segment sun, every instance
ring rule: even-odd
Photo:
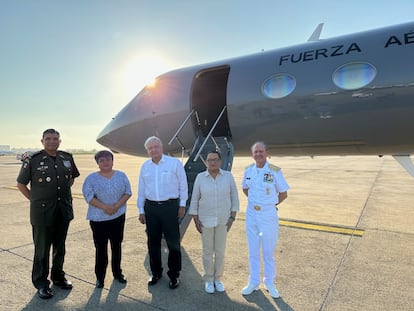
[[[123,77],[124,92],[125,96],[131,99],[138,94],[138,92],[146,86],[154,83],[156,77],[161,74],[171,69],[172,69],[172,64],[167,61],[166,59],[161,56],[154,53],[149,53],[137,55],[133,57],[130,61],[127,61],[122,75]]]

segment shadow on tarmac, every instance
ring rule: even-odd
[[[228,236],[224,277],[226,292],[210,294],[204,292],[201,238],[191,223],[182,241],[183,268],[179,288],[169,290],[167,273],[155,286],[148,287],[147,283],[150,273],[148,260],[145,227],[139,223],[134,198],[128,204],[122,255],[122,268],[128,282],[125,286],[113,280],[108,268],[106,280],[107,287],[95,289],[94,259],[95,253],[91,231],[85,218],[86,204],[80,195],[83,178],[96,169],[91,155],[76,155],[76,161],[83,174],[73,187],[75,216],[70,226],[66,246],[65,271],[75,287],[68,291],[52,286],[55,296],[48,300],[39,299],[30,279],[32,265],[33,247],[29,217],[29,202],[14,188],[20,164],[9,159],[0,159],[0,298],[2,311],[59,310],[143,310],[194,311],[215,310],[281,310],[285,311],[348,310],[376,311],[381,310],[411,310],[414,303],[414,238],[413,179],[405,173],[391,157],[327,157],[311,159],[300,157],[288,157],[271,160],[281,166],[291,187],[289,198],[279,209],[280,217],[304,222],[344,226],[363,230],[364,234],[359,236],[281,226],[279,233],[280,238],[275,254],[277,262],[276,285],[282,297],[274,300],[263,288],[248,296],[242,296],[240,292],[248,278],[248,260],[243,209],[245,205],[239,188],[242,209]],[[116,154],[116,167],[127,173],[135,190],[138,163],[135,158]],[[240,158],[235,160],[233,172],[237,185],[241,184],[243,169],[252,160]],[[166,270],[167,253],[163,251],[163,263]]]

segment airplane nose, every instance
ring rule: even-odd
[[[111,120],[99,134],[97,138],[97,142],[109,148],[114,151],[129,154],[135,154],[136,144],[142,144],[142,137],[149,134],[149,132],[145,130],[145,120],[150,120],[153,116],[150,105],[146,88],[145,88]]]
[[[191,110],[188,101],[191,83],[182,83],[182,79],[170,79],[168,76],[164,77],[160,76],[154,86],[147,86],[128,104],[119,112],[99,134],[97,138],[97,142],[107,147],[113,151],[132,155],[143,156],[148,156],[143,144],[147,138],[154,135],[160,138],[164,143],[164,151],[173,153],[182,148],[178,146],[167,146],[167,144]],[[194,136],[191,126],[187,126],[182,132],[180,138],[191,142],[189,147],[192,147]]]

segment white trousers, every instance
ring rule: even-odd
[[[218,225],[212,228],[207,228],[203,227],[202,238],[202,248],[204,272],[204,278],[205,282],[220,281],[223,274],[224,268],[224,261],[226,245],[227,233],[227,225]]]
[[[260,278],[261,252],[262,252],[264,267],[264,276],[263,280],[264,284],[273,284],[276,276],[276,264],[274,254],[278,239],[278,233],[279,221],[277,211],[274,205],[269,206],[262,206],[260,211],[255,210],[253,206],[248,206],[246,213],[246,231],[249,255],[249,266],[250,272],[249,279],[249,283],[253,285],[260,284]]]

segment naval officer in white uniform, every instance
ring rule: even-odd
[[[281,169],[267,161],[268,153],[267,146],[262,142],[256,142],[251,149],[255,163],[247,167],[244,173],[244,177],[242,183],[243,192],[248,198],[248,206],[246,210],[246,232],[248,245],[250,274],[247,286],[242,289],[242,295],[249,295],[259,288],[261,282],[260,275],[260,251],[262,252],[264,267],[264,273],[263,282],[266,289],[273,298],[279,298],[279,294],[274,282],[276,275],[276,266],[274,253],[278,239],[278,224],[279,220],[277,210],[277,206],[287,198],[287,191],[290,187],[285,180]]]

